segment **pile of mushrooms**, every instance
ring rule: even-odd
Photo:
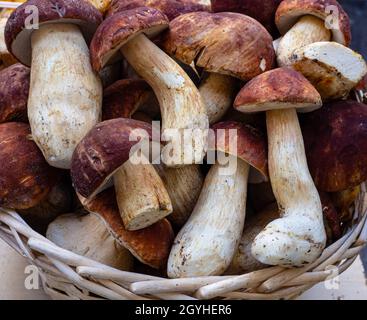
[[[240,1],[166,0],[57,0],[27,0],[15,9],[0,11],[0,29],[4,30],[0,45],[0,205],[17,211],[36,230],[61,247],[118,269],[141,272],[141,265],[149,266],[143,272],[170,278],[177,278],[241,274],[272,266],[295,268],[309,265],[319,258],[326,246],[340,238],[353,220],[349,209],[358,195],[361,183],[367,181],[367,109],[363,102],[367,65],[363,57],[349,48],[351,37],[349,17],[336,0],[244,0]],[[39,13],[39,28],[27,28],[28,5],[37,6]],[[330,17],[330,5],[334,8],[332,24]]]

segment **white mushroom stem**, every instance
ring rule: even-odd
[[[177,226],[181,227],[187,222],[197,202],[204,182],[204,178],[199,165],[191,165],[178,168],[169,168],[163,165],[155,165],[155,168],[162,179],[170,197],[172,202],[173,210],[172,214],[168,216],[168,220]]]
[[[282,37],[277,45],[277,60],[280,67],[292,65],[291,59],[293,52],[297,49],[312,43],[322,41],[330,41],[332,36],[330,30],[325,27],[325,22],[318,18],[313,16],[307,15],[300,18],[298,22]]]
[[[93,71],[91,67],[88,47],[79,28],[71,24],[47,24],[32,32],[32,61],[30,90],[28,104],[28,115],[34,140],[40,148],[49,164],[60,168],[69,169],[72,155],[76,146],[91,128],[100,121],[102,101],[102,88],[101,81]]]
[[[170,278],[176,278],[206,276],[220,275],[226,270],[230,263],[237,248],[243,229],[246,213],[247,186],[249,170],[249,165],[241,160],[237,160],[237,170],[232,174],[224,174],[222,165],[217,164],[213,165],[207,176],[201,193],[192,215],[176,237],[168,261],[167,273]]]
[[[162,127],[162,136],[163,140],[169,141],[169,145],[165,147],[162,153],[162,159],[165,164],[169,166],[179,166],[197,163],[201,163],[205,153],[209,124],[205,105],[198,90],[192,81],[177,63],[161,50],[144,35],[140,34],[131,40],[121,48],[123,55],[140,76],[146,80],[154,90],[160,104],[163,124]]]
[[[127,271],[131,269],[133,264],[133,258],[129,251],[118,244],[110,234],[102,220],[95,215],[91,214],[83,215],[73,213],[60,216],[49,225],[46,235],[48,239],[60,247],[107,265],[114,268]]]
[[[137,164],[127,161],[114,175],[114,179],[117,201],[122,219],[126,229],[131,231],[143,229],[151,225],[164,218],[172,212],[172,204],[168,193],[162,180],[152,164]]]
[[[287,266],[301,266],[313,262],[318,258],[325,246],[326,236],[323,221],[323,213],[320,198],[309,171],[307,163],[302,135],[297,114],[295,109],[267,111],[267,122],[269,142],[269,170],[272,187],[280,209],[282,218],[272,221],[256,238],[252,246],[252,253],[256,259],[265,264]]]
[[[209,73],[207,77],[204,79],[199,88],[200,93],[203,99],[206,106],[210,125],[220,121],[232,105],[236,94],[236,82],[235,78],[225,75],[214,73]]]

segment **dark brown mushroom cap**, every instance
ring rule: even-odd
[[[218,151],[235,156],[244,161],[256,169],[267,179],[268,175],[267,146],[267,141],[265,135],[259,130],[249,125],[232,121],[216,123],[212,128],[210,135],[209,133],[208,148],[208,152],[214,151]]]
[[[334,19],[334,23],[338,21],[338,26],[331,30],[333,37],[333,41],[338,42],[343,45],[349,46],[351,42],[351,30],[349,17],[340,4],[335,0],[283,0],[280,4],[277,10],[275,20],[277,26],[281,34],[283,35],[303,16],[308,15],[312,15],[324,20],[325,20],[332,15],[331,9],[333,14],[338,13],[338,19]]]
[[[128,79],[124,79],[116,82],[107,88],[104,92],[102,117],[104,121],[119,118],[130,118],[149,97],[152,92],[152,90],[148,84],[143,80]]]
[[[119,53],[119,49],[132,38],[138,34],[143,33],[149,37],[154,37],[168,27],[169,21],[167,17],[160,11],[152,8],[144,7],[134,9],[120,12],[113,15],[106,19],[98,28],[91,42],[90,49],[92,65],[95,71],[99,72],[108,62],[113,61]]]
[[[272,38],[265,28],[258,22],[252,18],[238,13],[218,13],[196,12],[179,16],[170,23],[170,28],[163,40],[163,48],[168,53],[184,63],[189,65],[194,62],[197,67],[205,68],[204,71],[229,75],[244,80],[249,80],[265,71],[270,70],[272,67],[275,55],[272,42]]]
[[[129,158],[131,148],[143,139],[142,134],[146,135],[146,138],[151,138],[151,133],[152,129],[151,125],[140,121],[129,119],[120,118],[103,122],[95,126],[83,139],[77,146],[72,157],[71,172],[72,181],[75,189],[82,196],[86,198],[93,197],[104,184]]]
[[[12,121],[28,122],[27,111],[27,105],[30,82],[30,69],[20,64],[16,64],[0,71],[0,123]]]
[[[164,13],[168,18],[170,20],[172,20],[178,16],[185,13],[201,11],[210,11],[210,6],[202,4],[200,0],[113,0],[105,16],[108,17],[119,12],[136,8],[141,7],[149,7],[157,9]]]
[[[0,142],[1,146],[0,151],[0,206],[8,207],[14,209],[28,209],[40,203],[47,195],[55,183],[56,178],[54,169],[49,166],[35,143],[29,139],[31,132],[29,124],[10,122],[8,123],[0,124]]]
[[[274,20],[276,10],[281,0],[212,0],[211,3],[213,12],[236,12],[247,15],[255,19],[265,26],[269,32],[274,32],[275,26]]]
[[[99,194],[92,200],[81,199],[83,204],[88,211],[99,216],[103,220],[111,234],[119,244],[127,249],[141,262],[157,269],[164,267],[167,261],[174,238],[173,230],[168,220],[164,219],[145,229],[134,231],[130,231],[126,230],[122,221],[116,200],[114,188],[111,188]]]
[[[5,30],[5,39],[8,50],[22,63],[28,66],[31,66],[31,35],[34,29],[26,28],[25,24],[32,12],[27,11],[27,8],[37,7],[38,11],[39,26],[46,23],[59,22],[65,21],[69,24],[71,23],[79,25],[88,43],[97,27],[102,21],[102,15],[94,6],[87,1],[73,0],[29,0],[18,7],[12,14],[8,20]]]
[[[241,90],[235,100],[234,105],[235,109],[245,113],[258,112],[270,110],[293,108],[300,109],[304,111],[312,111],[322,106],[322,100],[320,94],[302,74],[289,68],[279,68],[264,73],[249,81]]]
[[[306,115],[303,119],[302,124],[302,129],[305,142],[306,153],[311,174],[319,190],[327,192],[337,192],[351,188],[356,186],[367,180],[367,109],[365,105],[354,101],[349,100],[330,103],[325,105],[322,109]]]

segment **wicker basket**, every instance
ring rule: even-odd
[[[331,279],[341,274],[352,264],[366,243],[367,239],[367,193],[365,183],[353,209],[354,215],[352,224],[345,233],[343,237],[324,250],[320,258],[312,264],[302,268],[286,269],[279,267],[271,267],[250,273],[237,276],[222,276],[179,279],[167,279],[129,272],[120,271],[58,247],[47,239],[30,228],[16,212],[6,209],[0,209],[0,237],[31,263],[38,267],[45,292],[54,299],[80,299],[84,300],[97,299],[155,299],[176,300],[199,299],[254,299],[258,300],[283,299],[293,299],[320,282]]]

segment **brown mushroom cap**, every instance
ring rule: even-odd
[[[257,170],[267,179],[268,175],[267,148],[267,142],[264,134],[257,129],[249,125],[232,121],[216,123],[212,128],[213,132],[209,135],[208,146],[208,152],[215,150],[237,157],[246,162]],[[236,130],[236,134],[232,134],[230,130]]]
[[[141,137],[136,130],[142,131],[151,137],[152,128],[150,124],[135,120],[120,118],[103,122],[95,126],[83,139],[77,146],[72,157],[71,171],[71,175],[74,187],[79,194],[86,198],[93,197],[108,180],[129,158],[129,154],[132,147],[139,142]],[[136,136],[137,141],[133,141]]]
[[[185,13],[201,11],[210,11],[210,6],[204,4],[199,0],[113,0],[105,16],[108,17],[119,12],[128,10],[140,7],[149,7],[157,9],[164,13],[168,18],[170,20],[172,20],[178,16]]]
[[[302,127],[305,143],[306,153],[311,174],[319,190],[329,192],[336,192],[348,189],[356,186],[367,180],[367,109],[365,105],[354,101],[340,101],[327,104],[321,109],[304,117],[302,123]]]
[[[161,268],[166,264],[174,238],[174,234],[171,226],[168,220],[164,219],[145,229],[134,231],[129,231],[125,229],[121,218],[116,200],[115,190],[111,188],[99,194],[92,200],[87,201],[82,199],[83,204],[88,211],[97,215],[104,220],[107,227],[112,235],[118,243],[127,249],[141,262],[155,268]]]
[[[48,23],[56,22],[57,23],[64,22],[70,24],[70,23],[79,25],[87,41],[89,42],[98,25],[102,22],[102,15],[93,5],[86,1],[66,0],[59,0],[55,1],[49,0],[28,0],[27,2],[19,6],[12,14],[8,20],[5,30],[5,40],[9,51],[22,63],[28,66],[31,66],[31,35],[34,29],[26,28],[25,23],[30,14],[26,9],[30,6],[34,6],[38,8],[38,12],[39,26]]]
[[[278,68],[262,74],[253,79],[244,86],[235,100],[234,107],[238,110],[245,113],[258,112],[272,110],[292,108],[300,109],[300,111],[307,112],[320,108],[322,105],[322,100],[320,95],[307,79],[300,73],[289,68]]]
[[[272,42],[272,38],[265,28],[258,22],[252,18],[238,13],[219,13],[195,12],[179,16],[170,23],[170,28],[163,41],[163,48],[168,53],[184,63],[190,65],[195,62],[196,66],[204,68],[204,71],[229,75],[244,80],[249,80],[265,71],[270,70],[273,64],[275,55]]]
[[[41,152],[33,141],[29,140],[31,132],[30,128],[28,124],[11,122],[9,123],[0,124],[0,142],[1,146],[0,151],[0,206],[8,207],[14,209],[27,209],[36,205],[42,201],[47,195],[55,183],[55,171],[48,165]]]
[[[30,82],[30,69],[20,64],[16,64],[0,71],[0,123],[12,121],[28,122],[27,111],[27,105]]]
[[[107,88],[104,92],[102,117],[104,121],[119,118],[130,118],[139,108],[143,104],[148,100],[152,93],[152,90],[148,84],[143,80],[128,79],[124,79],[116,82]]]
[[[90,47],[91,59],[94,70],[98,72],[109,62],[114,60],[119,53],[119,49],[132,38],[139,34],[143,33],[149,37],[154,37],[168,27],[169,20],[163,13],[156,9],[145,7],[141,7],[135,9],[119,12],[106,19],[98,28],[92,40]]]
[[[247,15],[255,19],[265,26],[269,32],[273,32],[275,28],[274,19],[276,10],[281,0],[212,0],[212,12],[236,12]]]
[[[347,14],[336,0],[283,0],[280,4],[277,10],[275,20],[277,26],[281,34],[283,35],[303,16],[308,15],[312,15],[324,20],[331,15],[331,11],[336,12],[336,8],[339,15],[338,18],[339,28],[332,29],[333,41],[338,42],[346,46],[349,46],[351,41],[351,31],[349,18]]]

